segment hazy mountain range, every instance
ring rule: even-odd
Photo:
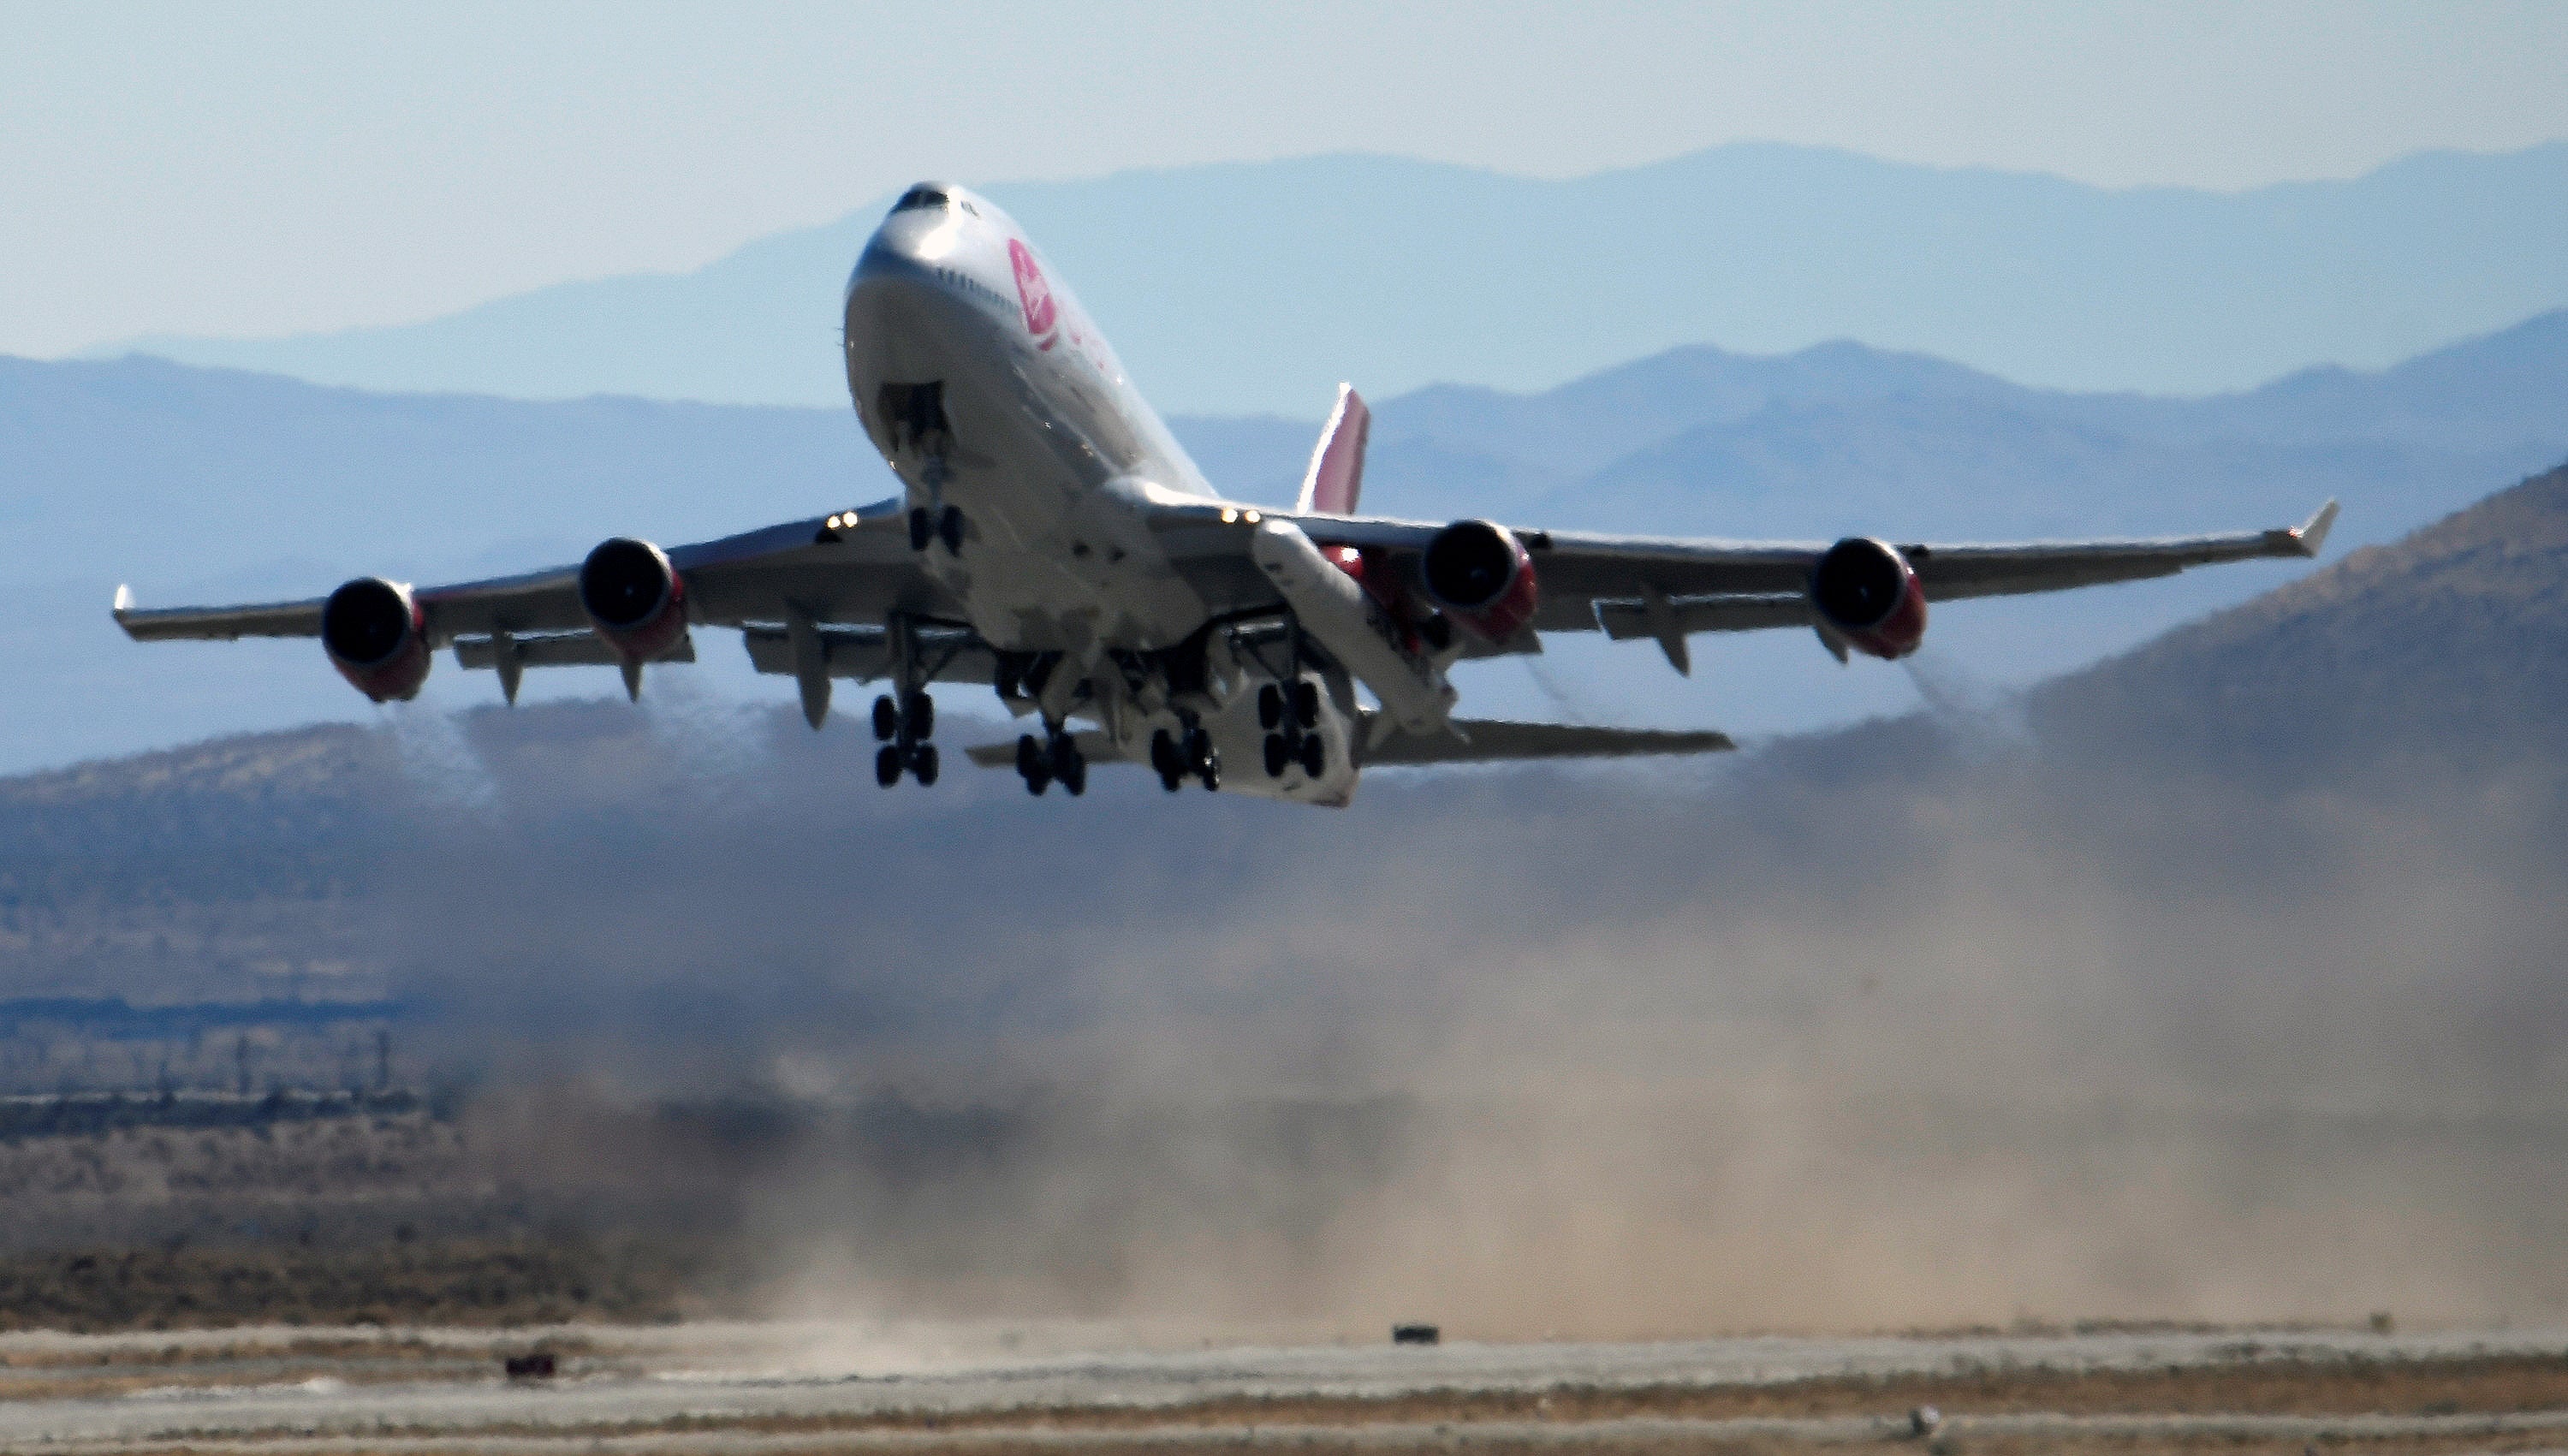
[[[2041,387],[2191,394],[2238,389],[2317,362],[2374,368],[2568,302],[2568,143],[2497,155],[2422,153],[2351,180],[2287,183],[2232,194],[2175,188],[2105,189],[2041,175],[1926,167],[1812,147],[1734,145],[1631,169],[1552,181],[1381,156],[1341,155],[1113,174],[1089,181],[991,186],[1079,291],[1152,398],[1170,413],[1320,412],[1342,378],[1385,398],[1445,380],[1535,391],[1669,347],[1711,339],[1750,353],[1783,352],[1838,338],[1935,355]],[[148,338],[115,348],[365,388],[568,399],[599,394],[822,407],[842,400],[836,312],[847,271],[888,196],[825,225],[769,236],[693,273],[567,283],[422,323],[266,341]]]
[[[115,631],[104,610],[116,584],[132,582],[146,605],[315,595],[360,572],[433,582],[571,560],[610,532],[686,541],[880,497],[895,487],[846,413],[605,400],[542,404],[457,396],[384,396],[149,361],[0,363],[0,767],[26,767],[243,729],[374,717],[304,642],[138,648]],[[2557,313],[2379,373],[2312,370],[2243,394],[2194,401],[2040,392],[1924,357],[1838,344],[1767,358],[1686,347],[1531,396],[1447,386],[1380,400],[1364,504],[1387,514],[1484,515],[1539,525],[1809,538],[1856,530],[1929,540],[2177,531],[2291,523],[2329,495],[2346,502],[2338,543],[2382,541],[2568,453],[2568,313]],[[1916,704],[1912,675],[1866,663],[1840,671],[1801,636],[1707,641],[1695,680],[1675,679],[1650,651],[1567,640],[1532,675],[1520,664],[1473,668],[1465,683],[1478,711],[1783,730]],[[2008,686],[2072,668],[2292,575],[2297,566],[2257,565],[2060,598],[1939,608],[1923,671]],[[1216,483],[1250,501],[1291,498],[1317,420],[1181,418],[1176,428]],[[723,633],[696,668],[656,675],[654,693],[774,701]],[[487,701],[492,685],[445,665],[423,702],[439,708]],[[536,698],[611,691],[603,671],[575,670],[529,680]]]

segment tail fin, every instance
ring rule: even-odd
[[[1355,512],[1360,493],[1371,411],[1352,386],[1342,383],[1334,409],[1316,446],[1296,506],[1297,511],[1348,514]]]

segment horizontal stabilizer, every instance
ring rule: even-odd
[[[1568,725],[1456,720],[1446,731],[1420,736],[1395,728],[1363,752],[1365,766],[1691,754],[1732,750],[1737,745],[1727,734],[1712,730],[1667,730]]]

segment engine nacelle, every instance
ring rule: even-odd
[[[408,587],[377,578],[361,578],[344,583],[329,596],[322,612],[321,635],[327,656],[342,676],[374,703],[414,699],[429,675],[432,659],[426,637],[424,612]]]
[[[1813,569],[1810,590],[1815,610],[1837,637],[1853,649],[1884,660],[1895,660],[1917,651],[1927,625],[1927,603],[1914,569],[1900,552],[1883,542],[1868,538],[1846,538],[1829,547]]]
[[[1482,520],[1467,520],[1444,527],[1431,540],[1422,557],[1421,574],[1428,594],[1447,616],[1483,640],[1502,643],[1513,638],[1532,620],[1538,601],[1536,574],[1525,545],[1504,527]]]
[[[650,542],[620,537],[602,542],[585,558],[578,577],[578,600],[592,628],[628,665],[654,661],[670,650],[686,630],[685,583],[664,552]]]

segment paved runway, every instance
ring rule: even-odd
[[[1645,1415],[1564,1423],[1547,1419],[1412,1420],[1395,1405],[1402,1397],[1540,1396],[1553,1391],[1703,1391],[1852,1376],[1878,1378],[2095,1371],[2155,1372],[2503,1358],[2568,1361],[2568,1331],[2111,1333],[1944,1338],[1753,1337],[1631,1344],[1258,1345],[1205,1349],[1108,1347],[1151,1332],[1059,1326],[1030,1330],[777,1324],[526,1332],[258,1330],[172,1335],[0,1336],[0,1449],[97,1451],[215,1441],[262,1450],[820,1450],[956,1443],[1157,1447],[1218,1442],[1404,1448],[1467,1439],[1531,1447],[1651,1447],[1719,1439],[1825,1445],[1886,1438],[1905,1428],[1901,1409],[1811,1418],[1658,1419]],[[1951,1429],[2055,1440],[2086,1436],[2278,1441],[2487,1437],[2568,1445],[2568,1410],[2426,1410],[2364,1415],[2189,1412],[1956,1414]],[[542,1344],[560,1350],[560,1374],[540,1383],[501,1379],[498,1356]],[[1081,1424],[1062,1413],[1102,1413],[1118,1422]],[[1294,1402],[1340,1402],[1296,1418]]]

